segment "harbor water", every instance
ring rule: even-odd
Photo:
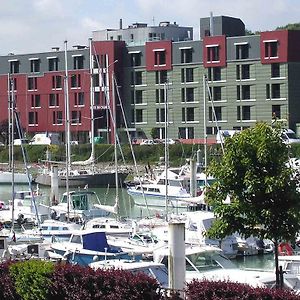
[[[136,219],[154,216],[160,214],[158,215],[163,215],[163,211],[159,209],[148,209],[144,207],[134,205],[134,202],[130,196],[125,188],[119,188],[117,192],[115,188],[92,188],[89,190],[95,191],[97,194],[102,205],[103,204],[110,205],[114,205],[116,200],[116,196],[118,193],[119,205],[119,209],[120,217]],[[270,271],[274,270],[274,254],[263,254],[265,255],[239,257],[233,260],[234,264],[235,264],[240,268],[260,270],[266,270]],[[11,185],[0,185],[0,201],[4,201],[6,204],[12,197],[12,189]],[[40,193],[45,196],[45,199],[49,199],[50,193],[50,188],[45,186],[39,186],[38,188]],[[15,185],[15,191],[28,190],[28,185]],[[65,188],[59,188],[59,196],[60,198],[65,191]],[[33,187],[36,189],[36,186]]]

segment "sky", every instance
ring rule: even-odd
[[[272,30],[279,26],[300,22],[300,0],[294,0],[0,0],[0,55],[44,52],[51,51],[51,47],[59,47],[63,49],[65,40],[67,40],[69,49],[74,45],[88,45],[88,40],[92,35],[92,31],[110,28],[118,29],[120,18],[125,29],[133,23],[139,22],[151,25],[158,25],[160,21],[166,21],[175,22],[181,26],[189,26],[194,28],[194,39],[199,40],[199,28],[200,18],[209,16],[211,12],[216,16],[222,15],[240,18],[248,29],[254,32]]]

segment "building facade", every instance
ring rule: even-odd
[[[205,134],[214,141],[216,134],[217,126],[221,129],[238,130],[250,127],[259,121],[265,121],[269,123],[280,122],[300,134],[300,31],[289,31],[285,30],[264,32],[258,35],[245,35],[245,26],[240,19],[221,16],[201,19],[200,40],[192,40],[192,28],[164,22],[157,26],[136,23],[126,29],[95,31],[89,46],[78,46],[72,50],[62,51],[58,49],[44,53],[0,56],[0,121],[4,123],[8,116],[9,91],[8,84],[9,78],[13,81],[15,106],[20,118],[22,126],[29,135],[38,132],[59,132],[64,140],[66,128],[66,109],[69,108],[71,139],[84,143],[89,142],[92,125],[96,136],[101,136],[109,143],[113,142],[115,132],[114,119],[120,136],[128,130],[132,138],[140,139],[153,137],[164,138],[167,130],[168,137],[180,139],[184,142],[202,142]]]

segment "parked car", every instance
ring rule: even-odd
[[[24,138],[22,139],[14,139],[14,144],[13,142],[14,145],[29,144],[30,142],[28,139]]]
[[[146,139],[148,140],[144,140],[139,144],[142,145],[151,145],[160,144],[158,142],[152,139]]]
[[[283,129],[282,132],[281,136],[284,142],[284,143],[289,144],[300,143],[300,139],[297,136],[293,130],[289,129]]]

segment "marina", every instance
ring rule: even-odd
[[[139,206],[135,205],[133,200],[125,188],[121,188],[119,191],[120,202],[119,200],[119,209],[120,219],[125,218],[138,220],[145,218],[151,220],[151,217],[160,217],[157,222],[161,222],[164,216],[164,210],[162,207],[158,208],[147,208],[144,206]],[[261,270],[266,270],[270,271],[274,270],[274,258],[273,254],[267,254],[263,255],[254,255],[240,256],[231,260],[237,267],[241,268]],[[90,190],[95,192],[103,205],[113,206],[115,202],[116,192],[116,188],[91,188]],[[0,185],[0,200],[6,204],[11,198],[11,185]],[[40,194],[46,198],[49,197],[51,192],[49,187],[41,186],[39,189]],[[27,185],[16,185],[16,191],[26,190]],[[66,189],[59,187],[59,196],[61,197]]]

